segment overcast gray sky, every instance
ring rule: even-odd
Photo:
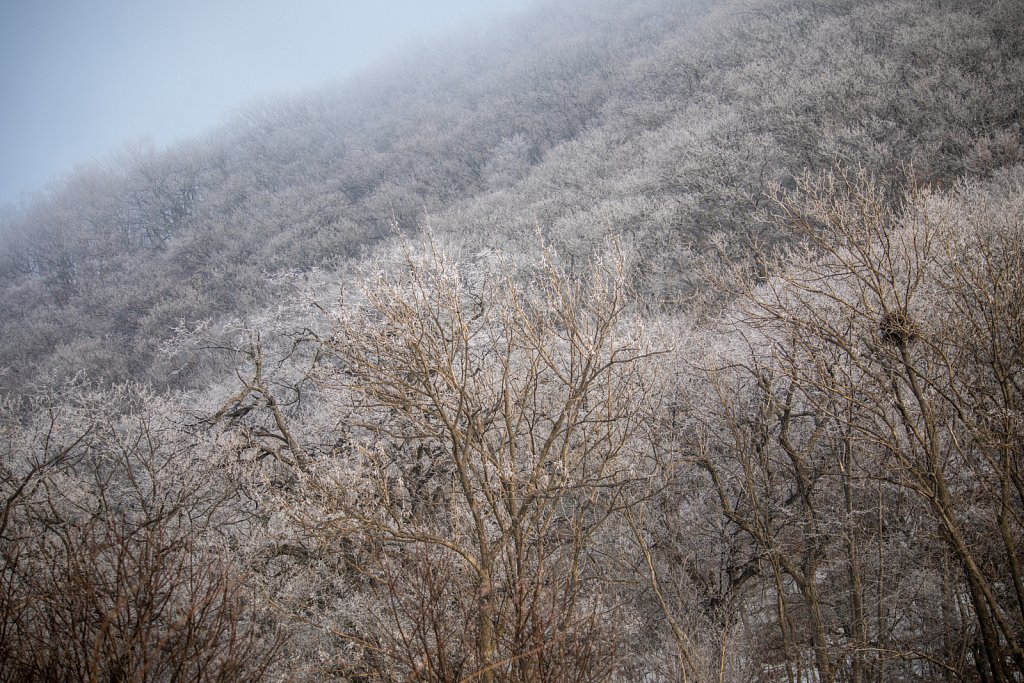
[[[162,146],[218,125],[235,107],[263,93],[300,91],[353,72],[400,49],[412,37],[445,31],[529,5],[527,0],[0,0],[0,202],[15,202],[22,194],[38,190],[80,163],[101,159],[127,141],[147,137]]]

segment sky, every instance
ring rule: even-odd
[[[298,92],[347,76],[399,50],[411,40],[453,30],[525,7],[530,0],[0,0],[0,203],[16,203],[52,183],[77,165],[101,160],[127,143],[146,139],[163,146],[219,125],[243,103],[264,95]]]

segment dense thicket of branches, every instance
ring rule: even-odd
[[[124,388],[97,395],[69,387],[63,400],[42,399],[25,406],[5,405],[0,470],[0,679],[13,681],[88,680],[252,680],[263,676],[274,660],[279,646],[278,629],[251,588],[248,567],[235,556],[237,530],[250,524],[248,507],[220,480],[217,463],[208,460],[210,450],[169,417],[182,409],[141,391]]]
[[[210,340],[235,363],[235,386],[168,401],[124,389],[8,407],[2,487],[4,674],[10,678],[84,677],[95,671],[146,678],[258,675],[379,680],[673,680],[1010,680],[1022,674],[1024,489],[1020,458],[1024,351],[1024,169],[1018,167],[979,187],[910,192],[895,209],[867,173],[807,176],[775,199],[772,216],[798,240],[761,274],[719,264],[714,276],[734,294],[727,311],[697,324],[677,319],[644,322],[630,301],[621,252],[574,275],[551,251],[539,268],[493,254],[470,255],[433,237],[404,245],[366,265],[362,284],[332,302],[315,301],[309,326],[273,316],[253,318]]]
[[[780,200],[782,213],[807,245],[785,256],[785,269],[762,284],[745,284],[735,311],[692,362],[710,390],[700,392],[688,450],[706,476],[725,519],[740,541],[737,565],[750,568],[771,585],[779,628],[771,644],[791,679],[810,667],[825,680],[957,679],[1012,680],[1021,673],[1022,584],[1020,570],[1024,491],[1020,486],[1022,319],[1021,175],[1017,172],[986,193],[962,189],[952,196],[913,192],[900,212],[887,207],[877,186],[870,179],[826,176],[800,183],[800,193]],[[743,591],[761,582],[751,577]]]
[[[166,152],[136,148],[108,166],[80,172],[6,218],[0,238],[0,378],[5,388],[0,438],[0,680],[703,681],[1004,681],[1024,678],[1024,157],[1020,118],[1024,84],[1024,9],[1018,2],[761,0],[602,2],[541,4],[503,29],[385,66],[339,90],[248,108],[231,127]]]

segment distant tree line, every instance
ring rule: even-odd
[[[413,235],[427,224],[473,249],[535,250],[537,230],[566,257],[585,264],[597,244],[618,235],[635,254],[629,276],[653,312],[680,310],[705,283],[692,266],[693,254],[725,242],[737,253],[755,254],[785,237],[758,213],[772,183],[790,184],[805,169],[827,170],[837,163],[870,169],[898,200],[905,166],[912,163],[918,183],[945,187],[962,176],[982,177],[1021,160],[1021,96],[1024,74],[1020,3],[912,2],[837,3],[812,0],[617,3],[605,2],[541,4],[512,24],[387,64],[335,90],[250,105],[221,130],[163,151],[135,145],[103,165],[82,169],[0,221],[0,281],[3,287],[0,371],[7,389],[15,392],[61,379],[72,367],[104,381],[144,380],[162,386],[197,386],[203,375],[163,364],[160,349],[178,330],[265,306],[278,296],[276,274],[319,267],[344,269],[398,231]]]

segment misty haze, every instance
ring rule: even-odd
[[[1016,0],[502,0],[463,2],[144,3],[44,1],[0,8],[0,157],[0,681],[850,682],[1024,681],[1024,4]]]

